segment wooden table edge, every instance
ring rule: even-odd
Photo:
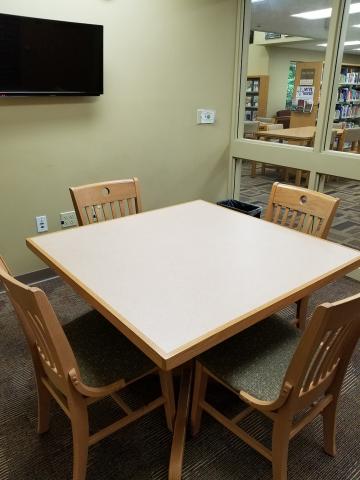
[[[72,287],[82,297],[125,335],[162,370],[169,371],[185,363],[210,348],[251,326],[283,308],[312,293],[319,288],[355,269],[360,266],[360,252],[358,258],[349,261],[340,266],[289,292],[278,297],[272,301],[257,308],[246,314],[237,317],[231,320],[224,326],[217,327],[181,347],[170,352],[165,352],[155,345],[150,339],[133,327],[129,321],[119,313],[114,312],[112,308],[87,287],[49,255],[44,252],[41,247],[35,245],[32,239],[28,238],[25,242],[29,248],[46,263],[56,270]]]
[[[80,281],[65,268],[60,265],[53,257],[44,252],[42,248],[35,244],[31,238],[28,238],[25,245],[47,264],[51,266],[72,288],[94,308],[97,310],[144,353],[162,370],[166,370],[166,363],[164,359],[167,355],[163,351],[154,345],[152,341],[136,329],[131,324],[126,318],[119,314],[114,312],[112,308],[105,302],[101,299],[90,289]]]
[[[229,322],[224,326],[215,328],[206,334],[190,342],[180,349],[174,350],[167,355],[168,359],[165,361],[166,369],[170,370],[179,366],[194,358],[208,349],[222,342],[248,328],[260,321],[277,312],[283,308],[311,294],[318,289],[334,280],[343,276],[360,266],[360,252],[359,256],[356,260],[351,260],[325,274],[324,274],[294,290],[277,298],[273,301],[263,305],[253,310],[247,314],[237,317]]]

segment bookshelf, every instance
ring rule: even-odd
[[[245,120],[256,120],[256,116],[263,117],[267,117],[267,105],[268,95],[269,77],[266,75],[260,75],[258,76],[248,76],[247,79],[246,95],[245,108]]]
[[[341,70],[338,88],[338,94],[334,118],[334,122],[346,122],[348,127],[359,126],[360,122],[360,65],[343,64]]]

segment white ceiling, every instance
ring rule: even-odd
[[[293,14],[329,8],[332,6],[332,0],[263,0],[251,4],[252,11],[251,20],[251,29],[259,31],[278,33],[310,38],[315,40],[305,43],[291,45],[287,44],[288,47],[299,48],[304,48],[314,50],[321,50],[325,51],[325,48],[316,46],[319,43],[327,43],[330,18],[311,20],[304,19],[290,16]],[[353,24],[360,24],[360,13],[350,15],[346,40],[360,40],[360,28],[354,28]],[[346,53],[360,54],[360,52],[353,49],[360,48],[360,44],[355,46],[345,46]],[[360,3],[360,0],[352,0],[352,3]]]

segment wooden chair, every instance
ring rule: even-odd
[[[349,153],[355,153],[360,154],[360,126],[355,128],[344,128],[342,135],[340,137],[337,150],[341,151],[345,151]]]
[[[135,177],[131,179],[104,182],[69,188],[79,225],[84,225],[88,223],[93,223],[116,218],[130,214],[138,213],[142,211],[139,182],[137,178]]]
[[[341,387],[348,364],[360,334],[360,294],[353,297],[332,304],[326,303],[317,308],[305,333],[301,336],[299,330],[284,320],[273,317],[259,323],[203,354],[197,359],[191,418],[193,434],[197,433],[200,427],[202,411],[206,412],[272,462],[273,480],[287,480],[288,445],[290,440],[318,415],[322,413],[324,432],[324,447],[327,454],[334,456],[336,452],[335,442],[336,414]],[[250,406],[231,419],[221,413],[205,400],[207,381],[209,376],[219,382]],[[272,449],[267,448],[237,424],[254,410],[258,411],[273,420],[272,439]]]
[[[339,199],[322,193],[299,187],[275,182],[272,187],[265,216],[265,220],[322,238],[326,238],[330,228],[339,203]]]
[[[11,276],[2,258],[0,256],[0,277],[15,309],[29,346],[35,371],[38,397],[38,433],[46,432],[49,428],[49,413],[50,401],[53,397],[71,421],[73,441],[73,480],[84,480],[86,475],[88,447],[164,404],[168,428],[172,429],[175,409],[173,400],[172,381],[169,373],[158,371],[155,364],[104,318],[98,312],[92,311],[74,320],[62,328],[50,303],[42,290],[24,285]],[[118,392],[130,384],[148,375],[158,372],[160,379],[162,395],[141,408],[134,410],[127,405]],[[93,434],[89,435],[89,428],[87,406],[107,396],[111,396],[125,414],[121,419]]]
[[[265,216],[265,220],[315,236],[326,239],[339,203],[339,199],[322,193],[299,187],[275,182],[272,187]],[[297,302],[297,322],[301,330],[305,328],[307,306],[309,298],[305,297]]]
[[[258,132],[260,124],[260,122],[258,121],[244,121],[244,138],[251,138],[249,139],[255,138],[255,133]]]
[[[261,117],[257,116],[256,119],[256,121],[259,121],[261,123],[274,124],[275,122],[275,117]]]
[[[281,124],[283,124],[283,127],[284,129],[289,128],[290,124],[291,112],[291,110],[281,110],[276,112],[276,123]]]

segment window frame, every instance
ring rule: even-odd
[[[238,0],[237,21],[237,37],[234,80],[234,88],[229,177],[228,188],[229,194],[237,199],[240,189],[241,159],[269,163],[310,171],[309,188],[318,189],[322,174],[337,176],[356,180],[360,180],[360,155],[329,150],[331,135],[331,130],[337,95],[338,83],[343,55],[344,45],[347,29],[351,0],[333,0],[332,5],[333,11],[329,26],[328,45],[326,50],[320,103],[318,112],[317,131],[313,148],[291,145],[285,145],[243,138],[243,118],[245,109],[247,69],[249,49],[251,5],[251,0]]]

